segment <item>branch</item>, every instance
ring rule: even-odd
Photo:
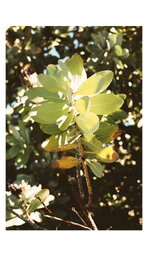
[[[85,177],[88,190],[89,199],[88,200],[87,208],[89,208],[91,206],[92,202],[92,189],[88,173],[88,171],[85,159],[84,158],[84,151],[81,141],[81,137],[79,137],[78,140],[78,145],[81,157],[82,163],[83,168]],[[76,124],[76,132],[79,133],[78,127]]]
[[[84,200],[85,196],[83,189],[82,183],[82,179],[80,175],[80,165],[77,165],[76,168],[77,179],[78,183],[78,187],[81,199]],[[78,157],[76,154],[76,159]]]
[[[78,223],[71,221],[65,220],[61,218],[56,217],[47,215],[43,215],[43,216],[48,218],[51,219],[62,222],[76,226],[89,230],[93,230],[91,228]]]
[[[13,214],[22,220],[26,223],[27,223],[32,227],[35,229],[42,230],[47,230],[37,225],[32,223],[30,220],[25,218],[14,211],[13,210],[6,207],[6,210],[11,213]]]

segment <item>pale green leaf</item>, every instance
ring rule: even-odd
[[[43,103],[37,110],[37,114],[36,116],[40,119],[44,121],[48,124],[55,123],[59,118],[68,113],[69,109],[69,108],[65,103],[61,103],[47,102],[48,103]]]
[[[103,176],[103,172],[104,168],[102,165],[97,162],[87,159],[86,161],[88,166],[89,166],[91,170],[94,174],[95,175],[100,178]]]
[[[90,111],[96,113],[94,114],[101,115],[110,114],[115,111],[119,109],[123,104],[123,100],[119,97],[113,94],[101,94],[91,97],[90,98],[90,103],[91,101],[90,107]]]
[[[117,35],[113,33],[109,33],[108,38],[110,45],[110,50],[116,43],[117,39]]]
[[[115,54],[118,56],[122,56],[123,54],[122,49],[120,45],[115,45],[114,50]]]
[[[33,88],[27,91],[26,94],[28,96],[29,100],[33,101],[35,103],[40,103],[44,101],[48,101],[57,102],[60,98],[58,94],[50,92],[51,91],[48,91],[42,87],[35,87],[37,88]]]
[[[72,79],[72,76],[70,71],[66,63],[67,62],[58,61],[58,64],[59,66],[62,70],[69,81],[73,80]]]
[[[38,208],[44,208],[43,204],[41,207],[41,202],[44,202],[47,198],[48,197],[50,192],[49,191],[48,189],[42,189],[36,194],[40,199],[40,200],[37,198],[33,199],[30,203],[30,204],[28,208],[28,212],[30,213],[34,211]]]
[[[82,97],[76,101],[75,106],[75,107],[78,112],[79,113],[83,114],[87,112],[89,110],[90,106],[90,101],[88,96],[83,96],[85,97]]]
[[[66,86],[67,96],[68,102],[69,104],[72,100],[72,89],[68,86]]]
[[[99,128],[96,132],[95,134],[96,138],[100,140],[103,143],[107,143],[115,139],[116,137],[117,132],[118,134],[118,135],[122,133],[119,133],[119,131],[118,127],[115,126],[105,122],[100,122],[100,124]]]
[[[79,116],[75,117],[75,121],[79,127],[83,132],[91,134],[95,132],[98,129],[99,125],[99,119],[96,114],[95,114],[91,112],[88,112],[84,114],[80,114]]]
[[[124,59],[128,58],[129,54],[129,50],[126,48],[125,47],[122,51],[122,58]]]
[[[64,131],[64,130],[68,129],[67,128],[70,124],[71,123],[74,116],[74,109],[72,109],[71,112],[69,112],[67,116],[65,118],[59,125],[60,130]]]
[[[27,210],[28,212],[29,213],[30,213],[36,210],[41,204],[40,200],[38,199],[33,199],[30,204]]]
[[[81,57],[76,53],[71,57],[71,59],[67,61],[66,62],[66,63],[72,75],[81,75],[83,70],[83,61]]]
[[[47,124],[43,125],[45,124],[41,125],[40,126],[41,129],[44,133],[53,135],[62,133],[63,132],[59,129],[57,124],[53,123],[54,124]]]
[[[90,141],[88,141],[84,139],[82,139],[82,144],[84,145],[91,150],[96,154],[97,154],[102,150],[103,146],[102,147],[102,142],[94,138]]]
[[[37,195],[40,199],[43,203],[49,195],[50,193],[49,189],[41,189],[37,194]]]
[[[50,92],[52,92],[56,93],[61,92],[65,94],[66,94],[66,90],[65,88],[60,81],[55,78],[48,75],[40,74],[39,76],[38,74],[38,79],[40,83],[41,83],[44,88]]]
[[[99,93],[105,90],[110,84],[113,78],[113,72],[109,70],[105,70],[107,71],[102,71],[97,73],[93,75],[81,84],[77,90],[76,95],[94,95]]]
[[[63,139],[63,135],[54,135],[48,138],[43,142],[41,146],[45,151],[52,152],[59,152],[68,150],[76,148],[78,146],[75,144],[65,144],[64,138],[66,139],[66,137],[64,137]]]

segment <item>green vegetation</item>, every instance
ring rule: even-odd
[[[52,230],[87,229],[141,229],[142,208],[141,189],[142,184],[141,171],[142,167],[141,158],[142,97],[141,27],[57,27],[10,27],[6,33],[7,58],[6,101],[7,113],[6,117],[7,167],[7,186],[6,190],[7,202],[6,225],[8,229],[48,229]]]

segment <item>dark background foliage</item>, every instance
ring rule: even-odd
[[[6,130],[8,133],[8,124],[16,125],[24,118],[28,111],[28,106],[26,103],[15,107],[20,95],[18,92],[24,88],[25,84],[22,79],[21,68],[27,64],[31,65],[30,72],[43,73],[48,64],[57,64],[59,59],[70,57],[75,53],[80,54],[84,62],[88,77],[94,73],[99,71],[108,69],[113,71],[115,77],[109,88],[115,93],[124,93],[127,97],[123,106],[123,110],[128,113],[128,118],[118,122],[120,128],[123,132],[115,141],[115,148],[121,157],[116,163],[110,164],[105,164],[105,174],[103,178],[99,179],[95,177],[90,172],[90,178],[93,190],[93,203],[91,209],[92,214],[99,230],[105,230],[109,228],[113,230],[138,230],[142,228],[142,121],[142,27],[138,26],[108,26],[104,27],[96,26],[85,27],[79,26],[72,27],[66,26],[37,27],[21,26],[11,26],[6,33],[6,105],[7,109],[6,126]],[[48,136],[40,130],[38,123],[29,122],[26,126],[30,131],[30,150],[27,161],[21,168],[17,166],[15,158],[7,160],[7,180],[6,187],[16,179],[17,174],[27,174],[31,176],[33,185],[42,184],[42,188],[50,188],[52,194],[52,187],[64,202],[70,208],[74,206],[78,209],[68,177],[76,175],[76,168],[65,171],[53,170],[49,167],[52,159],[56,158],[59,153],[52,153],[48,154],[40,149],[40,144]],[[57,216],[78,222],[77,217],[56,199],[51,205],[51,209]],[[59,229],[64,230],[77,228],[62,223],[58,223],[44,219],[40,225],[49,229]],[[27,224],[21,226],[8,229],[31,229]],[[83,181],[85,191],[86,193],[86,186]]]

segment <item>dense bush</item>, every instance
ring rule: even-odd
[[[115,149],[119,154],[119,159],[115,162],[110,164],[104,163],[104,177],[98,178],[93,175],[89,168],[89,174],[93,192],[93,199],[90,212],[99,230],[112,229],[141,229],[142,223],[142,164],[141,160],[142,140],[142,61],[142,27],[97,27],[84,27],[80,26],[72,27],[26,27],[9,27],[6,33],[6,50],[7,54],[6,63],[6,103],[7,113],[6,118],[7,166],[7,182],[6,186],[7,196],[7,229],[33,229],[39,229],[43,228],[50,229],[82,229],[74,225],[55,220],[51,220],[44,216],[50,212],[53,216],[78,223],[82,223],[77,214],[82,215],[78,200],[78,194],[76,176],[77,172],[76,168],[65,170],[51,169],[51,162],[62,155],[62,152],[47,152],[41,149],[42,142],[50,136],[49,132],[43,132],[41,126],[32,119],[29,114],[32,102],[27,98],[26,93],[32,86],[36,86],[36,80],[37,74],[45,73],[49,64],[58,64],[58,60],[64,61],[75,53],[79,54],[83,60],[85,69],[88,77],[100,71],[111,70],[115,75],[109,87],[110,91],[117,95],[123,93],[122,98],[126,98],[122,107],[123,111],[118,111],[107,116],[107,121],[119,125],[119,132],[112,144]],[[11,213],[9,209],[28,219],[25,208],[26,204],[30,206],[31,215],[30,219],[32,223],[28,223],[16,217],[15,213]],[[84,192],[87,200],[87,189],[83,176],[81,176]],[[39,197],[45,204],[45,208],[38,199]]]

